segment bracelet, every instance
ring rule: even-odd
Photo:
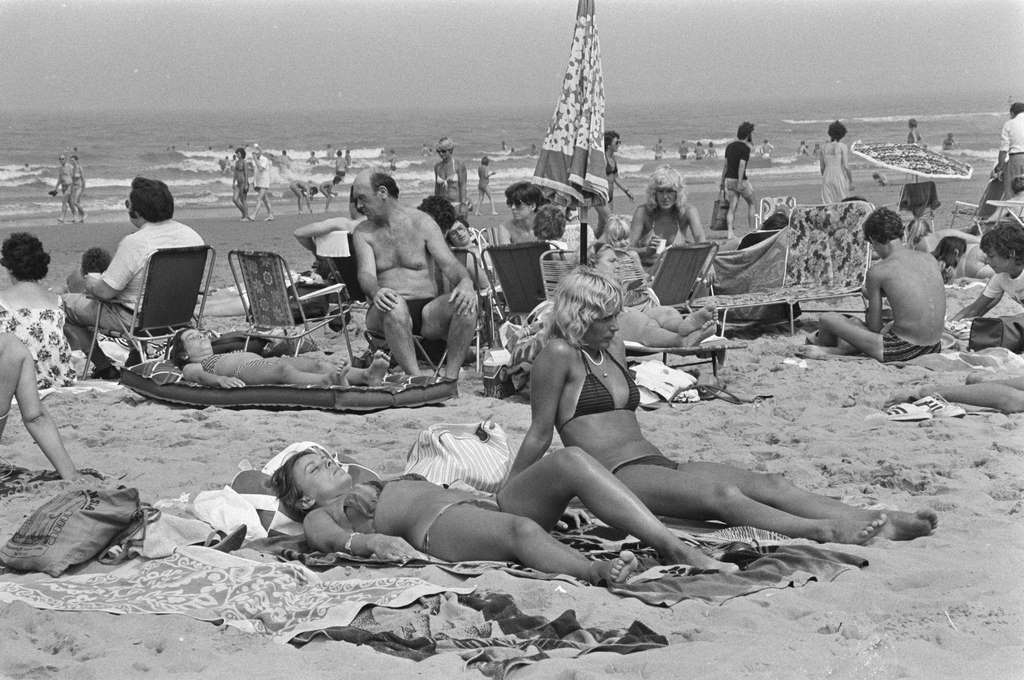
[[[344,544],[343,548],[346,553],[353,554],[352,549],[352,543],[355,536],[359,535],[358,532],[352,532]]]

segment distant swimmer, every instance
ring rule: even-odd
[[[389,167],[392,172],[397,169],[397,164],[396,151],[393,149],[389,149],[388,160]]]
[[[942,147],[943,150],[951,150],[959,147],[958,143],[955,140],[952,132],[947,133],[947,137],[943,140]]]
[[[799,156],[809,156],[809,147],[805,141],[801,140],[799,146],[797,154]]]
[[[711,159],[718,159],[718,152],[715,147],[713,142],[709,141],[706,153],[706,158]]]
[[[69,198],[69,191],[72,179],[71,176],[72,168],[67,158],[67,154],[63,152],[58,155],[59,167],[55,188],[49,192],[51,196],[56,196],[61,193],[61,211],[57,221],[61,223],[65,222],[68,213],[70,209]]]
[[[283,173],[287,175],[291,173],[291,167],[292,159],[288,155],[287,150],[282,150],[280,155],[277,159],[277,161],[281,167]]]
[[[312,166],[316,166],[319,162],[316,156],[315,151],[310,151],[309,159],[308,157],[307,161],[308,165]]]
[[[319,192],[324,196],[325,202],[325,206],[324,213],[328,212],[332,200],[335,195],[335,189],[341,182],[341,178],[335,177],[330,180],[322,183],[318,185]]]
[[[654,160],[661,160],[664,155],[664,148],[663,141],[660,137],[654,147]]]
[[[686,159],[688,154],[688,148],[686,140],[681,140],[678,149],[678,153],[679,159]]]
[[[485,198],[490,201],[492,215],[497,215],[493,199],[489,189],[489,183],[490,179],[496,172],[490,168],[490,158],[485,155],[481,159],[478,169],[478,199],[474,214],[479,216],[481,207]]]
[[[694,158],[697,160],[701,160],[705,158],[706,152],[704,147],[701,141],[697,141],[695,145],[694,152]]]
[[[759,154],[762,158],[766,159],[770,159],[774,148],[767,138],[762,143],[759,148]]]
[[[918,130],[918,124],[915,118],[908,119],[908,125],[907,144],[914,144],[924,146],[922,142],[922,137]]]
[[[347,163],[344,156],[344,152],[339,148],[336,152],[334,165],[335,169],[335,177],[339,178],[339,181],[343,180],[347,171],[348,164]]]

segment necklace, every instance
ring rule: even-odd
[[[600,360],[594,360],[586,350],[582,350],[584,355],[594,366],[596,368],[603,366],[605,358],[604,352],[599,350],[600,354]],[[602,369],[601,371],[602,377],[608,378],[608,374],[607,370]]]

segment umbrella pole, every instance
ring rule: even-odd
[[[580,246],[579,263],[582,265],[587,265],[588,235],[588,222],[581,219],[580,224]]]

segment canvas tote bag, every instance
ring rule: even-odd
[[[724,189],[721,189],[714,203],[710,223],[710,230],[723,231],[727,230],[727,215],[729,206],[729,202],[726,196]]]
[[[405,474],[416,473],[434,483],[447,485],[460,481],[484,492],[493,493],[499,489],[507,474],[512,462],[512,455],[505,432],[502,427],[489,419],[480,423],[466,424],[434,424],[419,433],[417,440],[408,453]]]

